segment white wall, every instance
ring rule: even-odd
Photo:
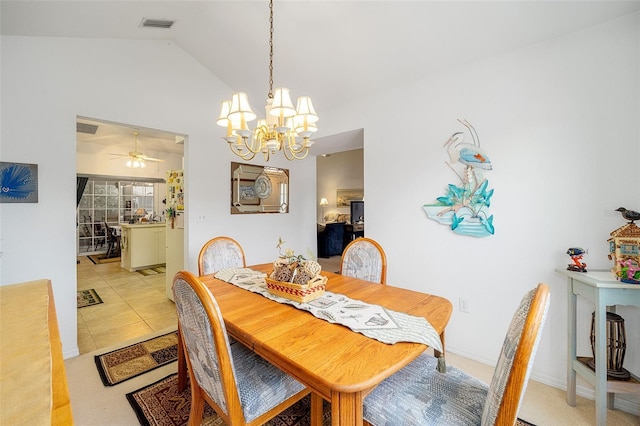
[[[230,215],[230,162],[236,160],[220,137],[224,131],[214,125],[220,101],[233,92],[174,44],[166,41],[133,41],[2,36],[1,86],[2,100],[0,140],[2,161],[38,163],[39,181],[39,202],[35,204],[0,204],[1,231],[0,284],[4,285],[44,278],[52,279],[65,357],[77,354],[76,317],[75,207],[76,177],[76,116],[83,116],[185,134],[188,138],[185,148],[185,173],[187,220],[185,254],[187,268],[195,273],[198,252],[205,241],[219,234],[229,235],[242,243],[249,263],[268,262],[277,256],[277,238],[282,236],[291,248],[300,251],[315,247],[315,158],[293,163],[281,160],[269,163],[290,169],[290,213],[278,215]],[[256,158],[252,163],[265,164]]]
[[[365,180],[367,212],[367,235],[383,244],[388,258],[388,283],[427,291],[450,298],[455,308],[445,336],[448,350],[494,365],[509,321],[521,296],[540,281],[551,285],[552,305],[535,363],[534,378],[563,388],[566,382],[567,282],[554,268],[565,269],[570,260],[564,251],[575,245],[590,250],[584,260],[592,269],[608,269],[613,265],[607,258],[609,233],[626,223],[614,209],[620,206],[640,210],[639,49],[640,17],[636,14],[587,30],[443,73],[348,105],[323,117],[324,131],[336,133],[364,127]],[[465,130],[455,119],[468,119],[475,127],[495,169],[486,175],[495,191],[489,211],[494,215],[495,235],[481,239],[454,234],[450,229],[427,218],[421,207],[444,194],[447,184],[459,181],[444,163],[449,159],[443,144],[453,132]],[[627,325],[628,341],[625,368],[640,375],[640,310],[632,308],[618,308]],[[590,355],[588,339],[592,306],[581,300],[579,307],[579,354]],[[468,301],[471,313],[460,313],[457,300],[462,297]],[[395,111],[388,106],[402,103],[404,107]],[[634,402],[637,413],[637,396],[623,396]],[[582,394],[593,394],[583,388]]]

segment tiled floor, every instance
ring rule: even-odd
[[[104,303],[78,309],[78,342],[80,354],[107,347],[175,325],[178,326],[174,303],[167,298],[165,291],[165,274],[145,276],[137,272],[129,272],[121,268],[119,263],[94,264],[85,256],[78,256],[77,272],[78,291],[82,290],[95,289]],[[335,273],[339,268],[340,255],[325,259],[318,259],[324,269]]]
[[[137,272],[129,272],[121,268],[119,263],[94,264],[85,256],[80,256],[77,268],[77,278],[78,290],[95,289],[104,303],[78,309],[78,345],[81,354],[99,349],[170,327],[178,324],[174,304],[165,294],[165,273],[145,276]]]

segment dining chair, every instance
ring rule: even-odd
[[[246,263],[243,249],[237,241],[229,237],[224,236],[220,236],[211,239],[203,245],[198,257],[198,270],[200,276],[214,273],[226,268],[233,267],[245,267]],[[187,366],[181,344],[179,345],[178,352],[178,389],[181,391],[186,388],[187,382]],[[179,333],[179,342],[181,339],[181,333]]]
[[[189,418],[189,425],[199,425],[202,420],[205,402],[210,405],[226,424],[237,425],[261,425],[277,415],[310,393],[309,389],[292,377],[277,368],[237,341],[230,342],[223,319],[216,300],[207,287],[189,271],[180,271],[175,276],[173,282],[173,292],[176,305],[183,346],[186,356],[188,367],[192,400]]]
[[[229,237],[224,236],[220,236],[212,239],[205,243],[199,254],[198,261],[198,265],[199,275],[206,275],[214,273],[226,268],[233,267],[246,267],[245,255],[243,249],[237,241]]]
[[[104,223],[105,234],[107,239],[108,247],[106,255],[107,258],[120,256],[120,236],[116,232],[115,228],[110,227],[105,221]]]
[[[454,367],[447,367],[447,373],[436,372],[437,359],[424,353],[398,372],[385,380],[364,399],[364,419],[371,425],[514,425],[526,387],[550,302],[549,286],[541,283],[524,296],[509,326],[491,382],[489,386]]]
[[[353,240],[347,245],[342,254],[339,274],[368,281],[382,284],[386,284],[386,255],[379,243],[372,239],[365,237],[361,237]]]

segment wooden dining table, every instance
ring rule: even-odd
[[[403,342],[392,344],[386,344],[353,331],[347,327],[325,321],[287,304],[279,303],[218,279],[211,274],[198,277],[210,290],[217,301],[229,334],[267,360],[303,383],[312,390],[311,425],[322,425],[322,399],[331,402],[331,413],[332,425],[363,425],[363,398],[382,381],[408,364],[427,348],[424,344]],[[322,275],[328,276],[327,291],[342,294],[354,299],[382,306],[388,309],[426,318],[440,335],[444,346],[444,331],[452,312],[452,303],[445,298],[389,285],[382,285],[323,271]],[[268,273],[272,271],[272,264],[250,265],[251,269]],[[181,382],[187,382],[181,371]]]

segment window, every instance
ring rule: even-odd
[[[155,203],[154,197],[155,193],[155,185],[151,183],[143,183],[130,181],[98,179],[89,178],[78,206],[77,215],[78,233],[77,254],[88,254],[98,252],[105,252],[107,248],[104,222],[116,227],[119,223],[126,223],[138,217],[135,213],[139,208],[144,209],[148,214],[153,212]]]

